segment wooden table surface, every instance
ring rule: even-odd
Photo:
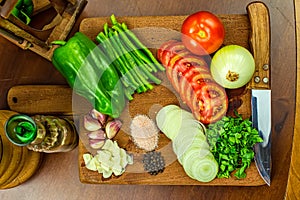
[[[271,55],[272,77],[272,106],[273,110],[272,145],[272,153],[273,165],[271,186],[249,187],[230,187],[184,186],[156,186],[134,185],[95,185],[83,184],[79,181],[78,170],[78,148],[71,152],[55,154],[47,154],[43,163],[38,172],[27,182],[15,188],[0,191],[0,200],[23,199],[49,200],[56,199],[164,199],[285,199],[286,191],[291,192],[287,197],[291,199],[300,198],[299,192],[295,191],[290,183],[287,191],[288,179],[299,181],[295,168],[289,179],[290,164],[292,152],[296,103],[296,76],[297,72],[296,51],[296,31],[294,5],[294,1],[290,0],[281,1],[277,0],[262,1],[269,7],[271,23]],[[154,0],[150,1],[142,0],[89,0],[87,6],[73,29],[73,33],[78,30],[80,20],[89,17],[109,16],[113,13],[118,16],[143,16],[166,15],[186,15],[201,10],[209,10],[217,14],[246,14],[246,5],[252,1],[246,0],[242,1],[230,0],[223,1],[217,0],[194,0],[186,1],[178,0],[166,1]],[[0,109],[8,109],[6,95],[9,88],[16,85],[25,84],[66,84],[65,80],[54,68],[50,62],[31,52],[20,49],[4,39],[0,37],[0,95]]]

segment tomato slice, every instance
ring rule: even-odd
[[[173,57],[170,58],[168,64],[165,63],[166,66],[165,66],[167,73],[167,75],[169,79],[172,83],[173,86],[178,93],[179,91],[179,81],[181,74],[177,71],[176,67],[174,67],[178,60],[184,59],[186,55],[190,54],[190,52],[185,49],[181,50],[176,53],[178,54],[172,53]],[[166,53],[164,56],[167,55]],[[168,61],[163,61],[166,62]]]
[[[207,72],[202,72],[204,73],[200,73],[196,74],[196,73],[189,77],[185,76],[191,83],[191,84],[194,89],[200,86],[204,83],[210,83],[214,82],[214,81],[211,74]]]
[[[183,58],[185,59],[180,60],[178,64],[183,65],[187,65],[200,66],[204,66],[208,68],[208,66],[205,60],[202,58],[198,56],[195,56],[191,54],[187,55]]]
[[[168,67],[174,68],[174,66],[177,61],[182,59],[189,54],[191,53],[187,50],[185,49],[182,50],[178,51],[177,54],[173,54],[173,57],[170,58],[168,65]]]
[[[189,101],[191,93],[189,92],[192,91],[191,85],[184,76],[180,76],[179,80],[178,78],[178,83],[179,93],[181,98],[184,103],[186,103],[190,108],[191,104],[191,101]]]
[[[196,92],[193,90],[197,90],[200,86],[201,88],[202,84],[214,82],[214,81],[212,78],[211,74],[206,72],[207,73],[197,73],[193,74],[193,77],[189,78],[185,77],[187,76],[182,76],[180,80],[180,89],[185,96],[185,101],[188,102],[192,101],[191,100],[191,96],[193,96],[192,94]],[[190,103],[186,103],[188,104]]]
[[[192,106],[192,110],[196,118],[200,121],[205,124],[214,123],[226,114],[228,107],[228,99],[225,90],[219,85],[215,83],[203,83],[203,84],[198,87],[199,88],[194,89],[195,95],[193,99]]]
[[[190,53],[185,49],[181,51],[180,50],[177,54],[173,54],[173,57],[171,58],[170,59],[168,66],[165,66],[168,79],[170,80],[174,88],[178,93],[179,91],[179,83],[178,79],[180,79],[180,74],[178,74],[176,69],[173,68],[174,62],[175,64],[177,60],[181,59],[186,55]]]
[[[167,66],[166,70],[166,74],[168,79],[171,81],[173,74],[172,76],[173,70],[172,68],[168,68]]]
[[[180,59],[176,60],[176,63],[174,63],[174,67],[177,66],[180,70],[179,71],[184,74],[185,70],[189,69],[190,66],[199,67],[206,67],[208,72],[208,66],[204,59],[203,59],[199,57],[194,56],[190,54],[186,54],[188,55],[183,55],[185,56]]]
[[[167,76],[173,87],[178,93],[180,89],[179,86],[179,81],[178,77],[179,78],[172,68],[168,67],[166,70],[167,74]]]
[[[225,90],[214,81],[210,73],[207,63],[202,57],[194,55],[187,51],[181,42],[173,40],[162,45],[157,54],[158,58],[165,67],[167,77],[176,91],[179,93],[182,100],[192,111],[196,119],[205,124],[213,123],[226,114],[228,107],[228,99]]]
[[[168,47],[162,52],[160,61],[161,61],[162,64],[166,67],[167,67],[169,63],[171,58],[179,53],[180,51],[185,50],[186,50],[184,44],[183,46],[182,42],[173,42],[172,44],[168,45]]]
[[[162,59],[162,55],[165,50],[166,49],[172,44],[179,41],[176,40],[170,40],[166,42],[161,45],[157,51],[157,59],[160,60]]]
[[[192,66],[194,67],[189,67],[189,69],[185,71],[182,75],[186,77],[186,79],[190,81],[194,76],[200,74],[204,73],[206,74],[210,74],[210,72],[208,68],[209,67],[203,66]]]

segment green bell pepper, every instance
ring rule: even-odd
[[[34,5],[32,0],[18,0],[18,1],[11,12],[11,14],[22,21],[26,24],[29,24],[31,20],[31,18],[30,18],[34,10]]]
[[[118,117],[124,108],[125,106],[125,99],[123,87],[117,72],[112,63],[109,63],[107,58],[100,48],[91,40],[87,36],[80,32],[76,32],[74,36],[69,39],[68,42],[64,41],[55,41],[51,44],[61,45],[53,51],[52,63],[60,73],[64,76],[71,88],[78,94],[86,98],[89,102],[93,104],[94,108],[100,112],[108,115],[114,118]]]

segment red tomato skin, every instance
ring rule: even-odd
[[[166,42],[161,45],[157,51],[157,59],[160,60],[162,59],[162,55],[165,50],[172,44],[178,41],[174,40],[170,40]]]
[[[157,56],[166,69],[166,74],[172,85],[179,94],[182,100],[192,111],[196,119],[205,124],[213,123],[226,114],[228,107],[228,99],[225,90],[214,81],[211,76],[207,62],[205,61],[203,57],[194,55],[185,49],[184,44],[174,40],[162,45],[158,52]]]
[[[182,42],[177,41],[169,44],[163,49],[159,50],[158,54],[160,57],[160,59],[159,59],[164,66],[166,67],[168,66],[171,59],[172,58],[180,52],[180,51],[185,50],[185,47]]]
[[[204,83],[200,85],[196,88],[194,88],[194,96],[191,109],[196,119],[200,121],[205,124],[209,124],[213,123],[222,118],[226,114],[228,107],[228,99],[225,90],[219,85],[215,83],[210,82],[208,83]],[[217,96],[211,96],[216,92]]]
[[[182,25],[181,31],[182,35],[182,41],[188,50],[197,55],[205,55],[210,54],[214,52],[221,47],[224,41],[225,35],[225,30],[223,25],[221,21],[218,17],[211,13],[207,11],[200,11],[191,15],[186,18]]]

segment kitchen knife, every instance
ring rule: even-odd
[[[247,9],[251,26],[250,46],[252,50],[255,61],[255,72],[249,85],[251,88],[251,105],[253,126],[258,130],[260,135],[263,139],[263,143],[257,143],[254,147],[255,156],[254,159],[259,173],[266,183],[270,186],[271,178],[271,164],[272,166],[271,157],[271,98],[270,75],[270,36],[269,13],[267,7],[262,3],[252,3],[247,6]]]

